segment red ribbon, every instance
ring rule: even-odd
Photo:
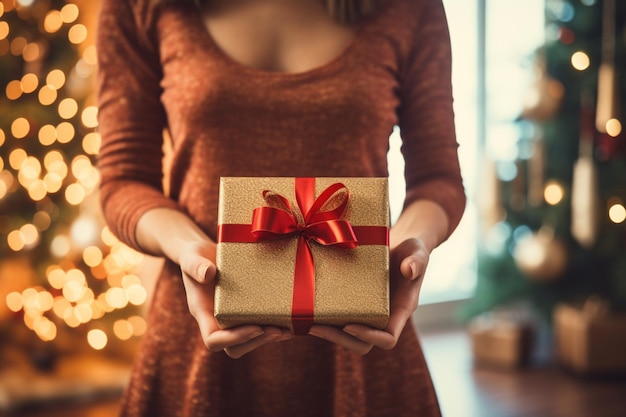
[[[315,292],[315,270],[310,241],[313,240],[323,245],[331,245],[342,248],[354,248],[359,245],[388,245],[388,226],[352,226],[348,220],[341,219],[349,200],[349,192],[344,184],[338,183],[330,185],[315,199],[315,178],[295,178],[296,201],[301,215],[301,221],[289,202],[285,197],[267,190],[263,192],[264,199],[274,206],[264,206],[253,209],[252,225],[236,224],[222,224],[218,226],[218,242],[231,242],[252,243],[270,239],[278,239],[294,235],[298,236],[298,242],[294,275],[294,286],[292,302],[292,322],[295,334],[306,334],[313,323]],[[337,199],[336,207],[322,210],[335,195]],[[337,194],[344,189],[344,194]]]

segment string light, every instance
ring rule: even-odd
[[[555,182],[549,182],[546,186],[544,190],[544,197],[546,202],[551,205],[556,205],[560,203],[563,199],[564,193],[563,189],[561,185]]]
[[[608,120],[606,124],[606,131],[608,135],[615,138],[616,137],[620,135],[622,131],[622,126],[621,122],[617,119],[615,118],[611,118],[613,119]]]
[[[98,61],[95,45],[84,45],[70,73],[58,68],[47,71],[48,41],[17,35],[8,22],[0,20],[0,56],[10,53],[24,63],[25,73],[7,82],[4,93],[8,101],[26,100],[30,93],[40,106],[51,106],[46,111],[56,113],[57,122],[37,118],[36,113],[14,117],[8,131],[0,130],[0,146],[4,145],[8,134],[28,145],[7,150],[0,159],[0,199],[17,190],[25,190],[35,205],[31,219],[20,220],[20,225],[4,231],[9,249],[15,252],[31,249],[45,241],[43,233],[53,226],[60,209],[53,201],[53,194],[62,192],[68,204],[78,206],[96,189],[101,176],[89,157],[99,152],[101,137],[95,130],[98,126],[97,106],[83,106],[63,89],[71,75],[72,87],[93,76]],[[57,260],[46,268],[44,284],[50,291],[38,286],[7,294],[5,302],[11,312],[23,312],[24,324],[43,341],[56,340],[61,325],[76,328],[130,305],[138,306],[147,302],[148,292],[134,273],[144,256],[121,243],[106,226],[102,228],[93,216],[81,216],[73,221],[69,231],[56,232],[49,244],[50,255]],[[31,0],[18,0],[7,2],[0,1],[0,16],[18,6],[17,17],[24,19],[41,18],[39,28],[44,36],[57,33],[67,24],[67,40],[74,45],[82,45],[90,34],[86,26],[78,22],[80,11],[76,4],[68,3],[59,9],[44,11]],[[115,321],[113,332],[118,339],[125,340],[145,334],[146,322],[139,315]],[[109,335],[101,329],[92,329],[87,334],[87,341],[92,348],[99,350],[107,346]],[[78,135],[82,138],[82,153],[64,153],[53,146],[70,144]],[[110,286],[97,295],[88,282],[95,279]],[[42,152],[31,155],[31,135],[36,136]],[[107,246],[106,250],[99,248],[98,238]],[[94,130],[87,133],[79,132],[83,128]],[[74,182],[68,180],[71,172]]]
[[[616,224],[620,224],[626,221],[626,209],[623,204],[618,203],[614,203],[609,209],[608,215],[611,221]]]
[[[571,63],[573,67],[577,70],[582,71],[586,70],[590,65],[590,60],[589,56],[585,53],[581,51],[577,51],[572,55],[571,59]]]
[[[99,329],[93,329],[88,332],[87,337],[88,342],[91,347],[96,350],[102,350],[106,346],[108,342],[108,338],[105,332]]]

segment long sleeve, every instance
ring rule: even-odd
[[[163,134],[166,118],[160,99],[161,90],[160,86],[161,72],[157,50],[149,37],[149,31],[143,28],[151,18],[148,6],[133,0],[107,0],[102,2],[97,43],[99,64],[98,81],[99,120],[102,143],[97,164],[101,173],[101,201],[105,218],[110,228],[123,242],[137,249],[141,249],[135,239],[135,230],[137,222],[143,213],[155,207],[168,207],[178,209],[178,205],[163,194],[162,180]]]
[[[401,82],[401,106],[399,110],[399,124],[403,141],[402,150],[405,161],[405,175],[407,191],[405,205],[420,199],[431,200],[441,205],[447,213],[450,222],[448,234],[458,225],[464,210],[466,201],[457,154],[458,146],[455,136],[451,79],[451,49],[447,23],[443,6],[440,0],[427,0],[419,3],[422,7],[416,33],[412,35],[410,52],[400,72]]]

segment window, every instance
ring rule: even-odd
[[[510,125],[521,110],[521,103],[532,74],[527,61],[536,47],[542,43],[544,30],[543,24],[544,0],[513,1],[457,0],[443,0],[448,20],[452,45],[453,67],[452,75],[456,130],[459,143],[459,156],[468,202],[464,216],[457,229],[449,239],[433,252],[420,298],[420,304],[427,304],[468,298],[474,290],[476,279],[476,245],[479,238],[479,218],[477,202],[477,194],[481,172],[479,161],[483,154],[484,138],[490,143],[503,120]],[[390,198],[392,221],[398,218],[404,196],[403,163],[399,152],[400,142],[399,132],[395,130],[390,139],[389,165],[390,169]]]

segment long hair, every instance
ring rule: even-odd
[[[358,23],[361,19],[374,12],[376,8],[376,0],[319,0],[325,4],[328,15],[336,21],[343,24],[351,24]],[[211,0],[178,0],[181,1],[192,1],[198,6]],[[177,1],[175,0],[159,0],[162,1]]]

